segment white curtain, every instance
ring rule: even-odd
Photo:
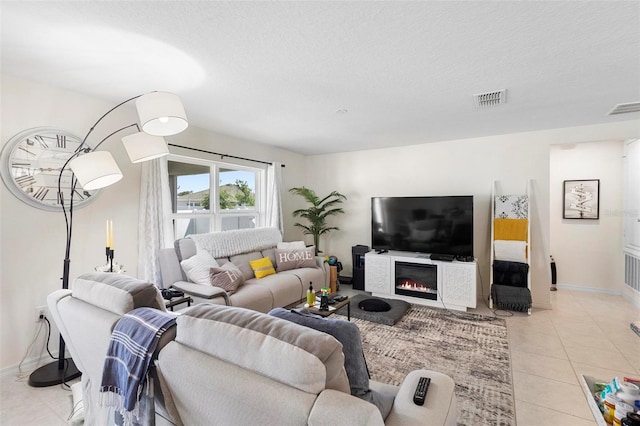
[[[284,228],[282,212],[281,193],[282,180],[281,163],[275,162],[267,167],[266,215],[265,225],[268,227],[275,227],[279,229],[282,235],[284,235]]]
[[[173,232],[170,214],[171,206],[167,156],[142,163],[141,187],[139,215],[138,239],[139,243],[138,251],[139,255],[138,264],[138,278],[154,283],[162,287],[162,281],[158,256],[160,248],[171,247],[173,243]]]

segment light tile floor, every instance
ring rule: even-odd
[[[578,381],[579,374],[586,374],[606,381],[615,376],[640,376],[640,339],[629,327],[630,322],[640,319],[640,310],[620,296],[563,290],[551,293],[553,310],[535,310],[531,316],[519,313],[506,318],[510,345],[516,406],[517,425],[521,426],[564,425],[569,426],[596,425]],[[64,425],[72,407],[71,393],[58,386],[47,388],[34,388],[10,375],[4,375],[0,380],[0,425],[6,426],[21,425]],[[475,313],[492,315],[491,311],[479,301]],[[340,293],[351,294],[356,293],[347,285],[343,285]]]
[[[616,376],[640,377],[640,338],[630,328],[630,322],[640,319],[640,310],[622,297],[596,293],[562,290],[551,292],[552,310],[534,310],[531,316],[519,313],[507,318],[507,323],[512,365],[517,422],[518,426],[565,425],[596,425],[579,382],[579,378],[582,374],[607,381]],[[478,306],[477,313],[492,314],[487,308]]]

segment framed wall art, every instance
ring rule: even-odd
[[[565,180],[563,183],[563,219],[599,219],[599,193],[600,179],[592,179],[590,180]]]

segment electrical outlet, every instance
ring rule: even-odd
[[[36,322],[44,321],[43,320],[46,315],[47,311],[47,307],[48,306],[44,305],[35,308],[35,315],[34,317]]]

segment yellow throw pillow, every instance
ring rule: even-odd
[[[251,267],[254,271],[255,277],[259,279],[276,273],[272,263],[269,257],[265,257],[263,258],[251,261],[250,262]]]

